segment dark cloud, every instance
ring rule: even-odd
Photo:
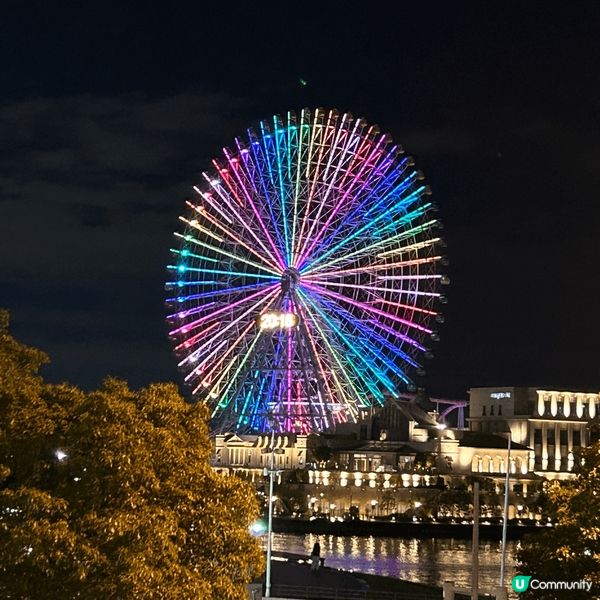
[[[596,276],[600,145],[598,115],[599,83],[595,72],[600,36],[598,4],[585,2],[575,10],[519,6],[518,15],[504,6],[427,5],[343,10],[336,6],[320,6],[318,14],[282,4],[272,15],[248,6],[159,5],[142,11],[110,1],[94,8],[9,2],[0,39],[0,65],[4,74],[0,118],[0,302],[12,310],[15,333],[52,354],[51,377],[93,386],[107,373],[125,376],[137,383],[175,375],[164,327],[163,284],[171,237],[185,198],[213,157],[258,118],[303,107],[334,106],[380,124],[414,158],[431,186],[445,226],[451,275],[446,320],[425,384],[436,394],[462,396],[470,385],[523,383],[595,389],[599,386],[594,344],[600,333],[595,317],[600,285]]]
[[[6,143],[0,155],[0,207],[0,268],[3,284],[3,303],[13,310],[17,330],[55,356],[50,373],[57,377],[72,376],[74,380],[90,385],[109,372],[131,377],[138,382],[154,378],[153,373],[174,375],[170,362],[163,360],[169,346],[162,325],[162,287],[170,239],[185,198],[202,168],[209,168],[209,159],[218,147],[216,140],[228,140],[240,129],[240,99],[223,93],[191,93],[155,98],[142,94],[42,98],[7,104],[0,109],[0,135]],[[162,351],[163,362],[156,363]]]

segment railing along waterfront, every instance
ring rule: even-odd
[[[307,600],[442,600],[442,595],[441,590],[413,590],[399,591],[357,590],[338,588],[307,586],[303,586],[280,584],[273,584],[271,592],[272,596],[278,598],[293,598]]]

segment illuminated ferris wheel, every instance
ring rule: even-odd
[[[170,332],[178,362],[194,397],[210,404],[214,430],[302,432],[326,430],[341,422],[356,420],[362,410],[410,388],[416,374],[423,374],[423,359],[431,356],[429,345],[438,337],[431,324],[442,319],[439,310],[445,276],[438,271],[445,260],[429,190],[410,158],[373,124],[336,111],[306,110],[265,121],[222,153],[195,192],[178,233],[167,285]]]

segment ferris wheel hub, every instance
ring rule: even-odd
[[[281,280],[281,284],[282,292],[285,293],[294,290],[300,278],[300,274],[298,270],[293,267],[289,267],[282,273]]]

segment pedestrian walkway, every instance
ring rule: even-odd
[[[363,590],[368,588],[367,584],[359,579],[351,573],[325,567],[319,568],[317,572],[312,572],[309,564],[299,564],[295,562],[290,562],[272,561],[272,585],[280,584],[292,586],[308,586],[347,589],[354,590]]]
[[[413,600],[441,600],[441,590],[418,584],[407,582],[400,583],[400,590],[392,592],[370,590],[369,585],[356,574],[325,567],[320,568],[316,573],[311,571],[309,563],[273,561],[272,566],[271,589],[271,597],[289,599],[323,599],[336,598],[340,600]]]

